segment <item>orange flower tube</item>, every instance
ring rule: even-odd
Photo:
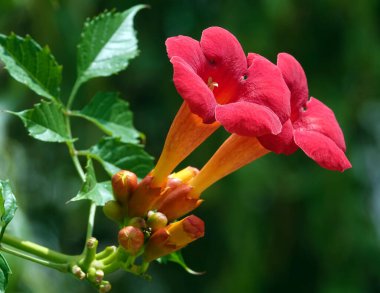
[[[153,179],[152,183],[152,187],[164,186],[167,178],[177,165],[181,162],[195,149],[211,135],[220,125],[217,121],[211,124],[207,124],[203,123],[201,118],[191,112],[186,102],[184,102],[178,112],[169,130],[163,150],[156,166],[152,172]]]
[[[232,134],[222,145],[200,171],[198,175],[193,178],[188,184],[193,187],[190,195],[194,198],[198,198],[202,192],[214,183],[224,177],[247,164],[261,157],[270,152],[269,150],[265,149],[255,137],[249,137]]]

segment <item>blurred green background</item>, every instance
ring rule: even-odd
[[[135,114],[135,126],[147,135],[147,149],[155,158],[159,156],[167,130],[181,102],[172,82],[172,68],[166,56],[164,42],[167,37],[182,34],[198,39],[203,29],[215,25],[222,26],[236,35],[246,52],[257,52],[275,62],[277,52],[290,52],[301,62],[307,74],[310,92],[333,109],[344,131],[348,148],[347,154],[354,168],[342,174],[322,169],[300,151],[290,157],[271,154],[227,177],[204,193],[205,203],[194,213],[206,221],[206,236],[185,249],[183,255],[192,269],[207,272],[200,276],[191,276],[174,264],[163,265],[155,264],[149,269],[154,279],[149,282],[121,272],[109,276],[115,292],[324,292],[380,292],[380,13],[380,1],[372,0],[353,1],[335,0],[263,0],[253,1],[223,0],[175,0],[161,1],[145,0],[152,7],[137,14],[135,27],[138,32],[140,54],[121,75],[91,81],[82,88],[75,105],[78,109],[99,90],[118,91],[129,101]],[[68,253],[79,253],[82,248],[88,204],[84,202],[65,204],[79,189],[80,183],[64,145],[43,143],[30,138],[17,118],[0,113],[0,178],[10,178],[20,206],[9,232]],[[29,34],[42,45],[48,44],[59,63],[64,65],[63,96],[67,97],[75,78],[75,61],[76,47],[85,18],[94,16],[106,9],[123,10],[141,2],[114,0],[0,0],[0,32],[6,34],[13,31],[20,35]],[[31,263],[9,257],[13,271],[8,292],[92,292],[89,285],[62,274]],[[11,79],[0,66],[0,107],[17,111],[30,107],[39,100],[37,96]],[[183,164],[201,167],[227,136],[221,128]],[[96,221],[95,235],[105,245],[116,242],[117,227],[99,212]],[[90,124],[74,121],[74,134],[80,135],[79,148],[89,147],[102,135]]]

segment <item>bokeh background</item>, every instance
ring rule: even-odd
[[[206,237],[184,249],[184,256],[191,269],[207,272],[200,276],[191,276],[174,264],[163,265],[155,264],[149,269],[154,279],[149,282],[122,272],[109,276],[115,292],[324,292],[380,292],[380,24],[380,2],[375,0],[348,1],[338,0],[307,1],[301,0],[191,0],[175,0],[161,1],[145,0],[152,7],[137,14],[135,27],[138,32],[140,56],[132,61],[128,69],[117,76],[90,81],[81,90],[75,105],[78,109],[99,90],[118,91],[129,101],[135,114],[135,126],[147,136],[146,150],[157,158],[160,153],[167,130],[181,102],[172,82],[172,68],[166,56],[164,42],[167,37],[182,34],[198,39],[203,29],[215,25],[222,26],[236,35],[246,52],[257,52],[275,62],[277,52],[290,52],[301,62],[307,74],[311,94],[324,102],[334,110],[345,134],[349,157],[354,168],[341,174],[322,169],[300,151],[290,157],[271,154],[242,169],[219,182],[204,194],[205,203],[194,213],[206,221]],[[79,190],[80,183],[64,145],[43,143],[30,138],[17,118],[0,113],[0,178],[10,178],[20,206],[9,232],[68,253],[79,253],[82,247],[88,206],[86,202],[65,203]],[[123,10],[141,2],[113,0],[0,0],[0,33],[14,32],[20,35],[30,34],[42,45],[48,44],[59,63],[64,65],[63,96],[67,97],[75,78],[76,48],[84,20],[108,9]],[[90,286],[71,277],[31,263],[9,257],[14,274],[10,278],[9,292],[92,292]],[[37,96],[11,79],[0,65],[0,107],[17,111],[30,107],[39,100]],[[227,134],[221,128],[183,164],[201,167],[224,140]],[[116,242],[117,227],[98,211],[95,234],[104,246]],[[74,121],[74,134],[82,136],[77,146],[84,148],[96,142],[101,135],[93,126],[82,121]]]

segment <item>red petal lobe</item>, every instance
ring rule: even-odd
[[[341,148],[338,147],[335,142],[328,137],[320,133],[314,131],[298,130],[294,130],[294,138],[295,142],[305,153],[308,156],[321,166],[327,169],[332,170],[336,170],[342,172],[347,169],[352,167],[350,162],[348,160]]]
[[[198,72],[202,71],[203,67],[206,62],[206,59],[201,49],[200,44],[198,41],[186,36],[180,36],[182,35],[174,37],[168,38],[165,43],[169,59],[175,56],[179,57],[182,59],[192,67],[194,71]]]
[[[289,54],[285,53],[279,53],[277,59],[277,65],[280,69],[287,85],[291,93],[291,104],[292,116],[296,118],[299,112],[307,101],[309,96],[308,89],[307,81],[305,73],[302,67],[298,61],[294,57]]]
[[[181,96],[188,104],[191,111],[196,114],[202,118],[204,123],[211,123],[215,121],[214,114],[214,110],[216,103],[215,99],[211,91],[201,78],[194,72],[192,68],[179,57],[174,57],[170,60],[173,65],[174,71],[174,75],[173,77],[174,83],[178,92]]]
[[[219,105],[216,107],[215,114],[216,119],[224,126],[227,131],[243,136],[251,136],[255,137],[271,133],[272,134],[278,134],[281,130],[281,123],[278,117],[268,108],[257,104],[245,102],[237,102],[223,105]]]
[[[239,101],[243,101],[255,103],[268,107],[279,117],[281,122],[283,123],[289,119],[290,113],[290,93],[288,87],[287,87],[280,71],[278,67],[265,58],[257,54],[249,53],[251,65],[248,69],[245,79],[241,81],[241,89],[239,95]]]
[[[346,150],[345,140],[341,129],[338,123],[332,110],[320,101],[312,97],[306,104],[306,110],[301,113],[300,119],[294,122],[294,128],[316,131],[330,138],[342,151]]]

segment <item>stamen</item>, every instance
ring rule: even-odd
[[[212,92],[216,86],[217,87],[218,87],[218,83],[217,82],[213,82],[212,77],[209,77],[208,80],[208,87],[209,87]]]

